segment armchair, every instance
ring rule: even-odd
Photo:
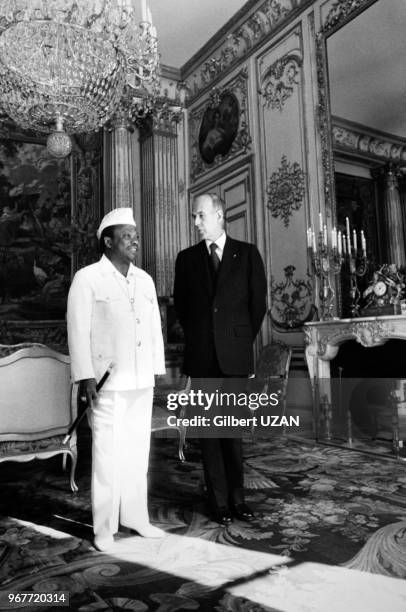
[[[292,354],[292,348],[286,344],[281,342],[276,341],[269,344],[265,345],[260,353],[256,370],[256,387],[261,386],[263,391],[267,393],[277,392],[279,396],[279,402],[282,406],[282,415],[286,417],[287,399],[287,389],[290,365]],[[283,434],[285,434],[285,426],[282,427]]]
[[[190,378],[188,378],[186,382],[186,388],[173,387],[173,385],[160,385],[155,388],[152,414],[151,431],[152,433],[165,431],[169,432],[170,431],[176,430],[179,438],[178,447],[178,454],[180,461],[184,462],[185,460],[184,450],[186,441],[186,426],[182,425],[175,427],[168,425],[168,417],[171,413],[169,412],[166,404],[168,393],[180,393],[183,391],[188,392],[190,388]],[[175,414],[180,418],[184,418],[187,410],[182,406]]]
[[[76,432],[65,445],[63,439],[76,416],[77,407],[76,386],[72,387],[70,380],[70,358],[40,344],[23,343],[15,345],[0,345],[0,462],[9,461],[25,462],[36,458],[45,459],[58,454],[63,454],[63,466],[65,470],[67,456],[71,456],[70,484],[72,491],[77,492],[77,486],[74,479],[77,457]]]

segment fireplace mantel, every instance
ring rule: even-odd
[[[385,316],[367,317],[352,319],[336,319],[325,321],[304,323],[307,362],[314,357],[329,361],[336,356],[340,345],[349,340],[354,339],[365,347],[380,346],[390,339],[406,339],[406,316],[402,315],[394,316],[387,315]]]
[[[332,438],[331,427],[333,406],[332,401],[330,361],[336,357],[341,344],[353,339],[366,348],[380,346],[392,339],[406,340],[406,315],[387,315],[382,316],[342,319],[335,319],[326,321],[310,322],[304,324],[306,351],[306,359],[313,391],[314,423],[316,437]],[[394,432],[394,437],[398,443],[398,432]]]

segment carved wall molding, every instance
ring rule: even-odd
[[[184,79],[188,90],[188,104],[192,103],[207,87],[213,86],[216,80],[220,80],[224,75],[225,71],[242,62],[263,42],[273,33],[295,15],[304,5],[309,4],[309,0],[266,0],[251,14],[246,18],[245,22],[234,28],[220,45],[213,57],[205,60],[196,68],[192,74],[188,74],[191,66],[196,63],[195,57],[185,66],[184,73],[188,76]]]
[[[182,117],[182,107],[177,107],[165,106],[157,110],[156,114],[153,118],[153,128],[156,132],[158,130],[175,135],[177,135],[177,126]]]
[[[333,186],[334,166],[332,157],[331,136],[331,132],[328,85],[326,61],[325,39],[324,35],[320,33],[316,35],[315,30],[314,20],[310,19],[310,26],[311,30],[316,42],[316,62],[318,93],[318,104],[315,110],[315,122],[317,126],[320,138],[321,150],[321,161],[323,172],[323,186],[326,205],[330,205],[333,209],[335,206],[335,196]]]
[[[267,206],[274,218],[280,218],[283,222],[286,228],[289,226],[290,218],[294,211],[299,210],[302,205],[305,193],[305,180],[306,174],[301,168],[298,162],[289,162],[284,154],[281,159],[281,164],[279,168],[271,174],[266,188],[266,192],[268,197]]]
[[[264,73],[261,78],[262,86],[260,92],[265,99],[267,106],[274,110],[282,111],[286,101],[290,98],[294,91],[294,87],[299,84],[300,69],[303,63],[303,53],[299,50],[294,50],[275,61]]]
[[[333,116],[332,132],[333,148],[337,150],[378,159],[386,161],[401,162],[406,162],[406,142],[402,144],[398,139],[388,137],[384,137],[379,134],[374,134],[373,131],[361,126],[350,125],[346,122],[334,117]]]
[[[238,74],[220,88],[213,88],[208,98],[200,105],[191,111],[189,117],[189,137],[191,156],[191,165],[190,169],[191,179],[193,180],[210,171],[227,161],[250,151],[251,147],[251,138],[249,126],[248,107],[248,71],[245,66]],[[239,109],[239,121],[238,130],[230,149],[226,155],[217,155],[214,159],[213,163],[209,164],[202,159],[199,149],[199,132],[203,116],[207,109],[213,107],[217,106],[221,97],[228,94],[233,94],[238,101]]]
[[[324,33],[327,33],[331,30],[339,26],[349,18],[352,18],[358,12],[365,9],[368,5],[372,4],[374,0],[336,0],[330,9],[325,19],[324,19],[322,28]]]
[[[183,107],[173,105],[168,98],[161,98],[156,102],[156,106],[153,114],[148,115],[138,122],[138,126],[141,142],[146,138],[150,136],[153,131],[155,132],[159,131],[162,133],[169,135],[177,135],[178,125],[183,116]]]
[[[289,265],[284,268],[285,279],[277,283],[273,275],[271,278],[271,294],[272,306],[268,313],[274,327],[279,331],[294,331],[302,327],[303,323],[312,319],[315,311],[315,307],[313,303],[313,286],[310,278],[307,279],[295,278],[295,271],[296,269],[294,265]]]

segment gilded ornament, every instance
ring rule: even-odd
[[[352,12],[361,8],[369,3],[369,0],[337,0],[333,5],[329,12],[323,25],[323,31],[326,32],[334,27],[346,19]]]
[[[268,107],[282,111],[286,101],[290,98],[294,91],[294,86],[298,84],[299,71],[303,61],[302,54],[297,52],[287,54],[273,63],[264,74],[262,79],[263,83],[262,92],[261,92],[265,99]]]
[[[271,283],[271,292],[272,306],[269,312],[270,317],[275,327],[285,330],[293,330],[302,326],[304,322],[311,320],[315,311],[313,300],[313,290],[311,281],[309,280],[294,278],[296,268],[292,265],[289,265],[284,268],[285,279],[278,284],[272,276]]]
[[[289,162],[284,154],[281,159],[281,165],[279,169],[271,174],[266,190],[268,201],[267,205],[270,210],[273,217],[282,219],[286,228],[288,227],[291,215],[301,207],[305,192],[305,175],[298,162]]]
[[[289,19],[294,11],[307,0],[289,0],[288,7],[286,1],[276,0],[265,0],[257,9],[247,16],[246,21],[236,27],[225,39],[221,45],[218,54],[201,64],[191,76],[187,79],[189,91],[192,92],[191,102],[208,86],[223,76],[225,71],[246,59],[254,48],[258,47],[274,30]]]

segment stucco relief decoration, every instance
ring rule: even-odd
[[[249,16],[243,24],[236,27],[224,41],[215,56],[205,61],[196,72],[187,79],[187,84],[190,94],[190,101],[197,97],[201,91],[211,85],[224,74],[224,72],[245,59],[255,47],[260,45],[268,36],[288,18],[291,12],[303,4],[307,0],[266,0]]]
[[[334,27],[340,22],[346,18],[350,13],[360,8],[369,1],[367,0],[337,0],[332,6],[329,12],[323,25],[323,29],[325,32]]]
[[[388,339],[389,325],[378,321],[373,321],[369,322],[353,323],[349,330],[357,342],[359,342],[362,346],[367,347],[375,346],[383,344]]]
[[[276,282],[273,276],[271,280],[271,290],[272,306],[269,311],[269,315],[274,326],[284,331],[289,330],[294,330],[302,326],[304,322],[311,320],[315,312],[315,307],[313,303],[313,295],[312,282],[308,279],[295,278],[295,266],[289,265],[284,268],[285,279],[280,282]]]
[[[386,141],[369,134],[365,134],[355,130],[339,125],[332,125],[333,148],[343,149],[390,161],[397,161],[406,162],[406,146],[393,141],[387,140]]]
[[[251,146],[251,137],[249,132],[247,83],[248,73],[244,67],[231,81],[225,84],[224,88],[213,88],[208,99],[190,113],[190,145],[192,153],[191,158],[191,175],[192,179],[199,175],[212,169],[231,158],[249,151]]]
[[[385,322],[375,321],[360,321],[350,324],[320,338],[317,344],[317,353],[319,357],[325,357],[330,358],[332,355],[327,353],[328,347],[337,347],[344,342],[348,340],[354,339],[360,344],[365,347],[370,347],[382,345],[390,338],[394,331],[392,326]]]
[[[294,92],[295,85],[299,85],[300,68],[303,62],[303,57],[301,53],[297,51],[285,55],[276,61],[267,69],[262,77],[263,86],[261,92],[266,102],[267,106],[274,110],[282,111],[286,102]]]
[[[294,211],[299,210],[303,202],[305,191],[305,173],[297,162],[289,162],[284,154],[281,159],[281,165],[278,170],[272,173],[269,179],[266,191],[268,198],[267,205],[273,217],[282,219],[286,228],[289,226],[290,218]]]

